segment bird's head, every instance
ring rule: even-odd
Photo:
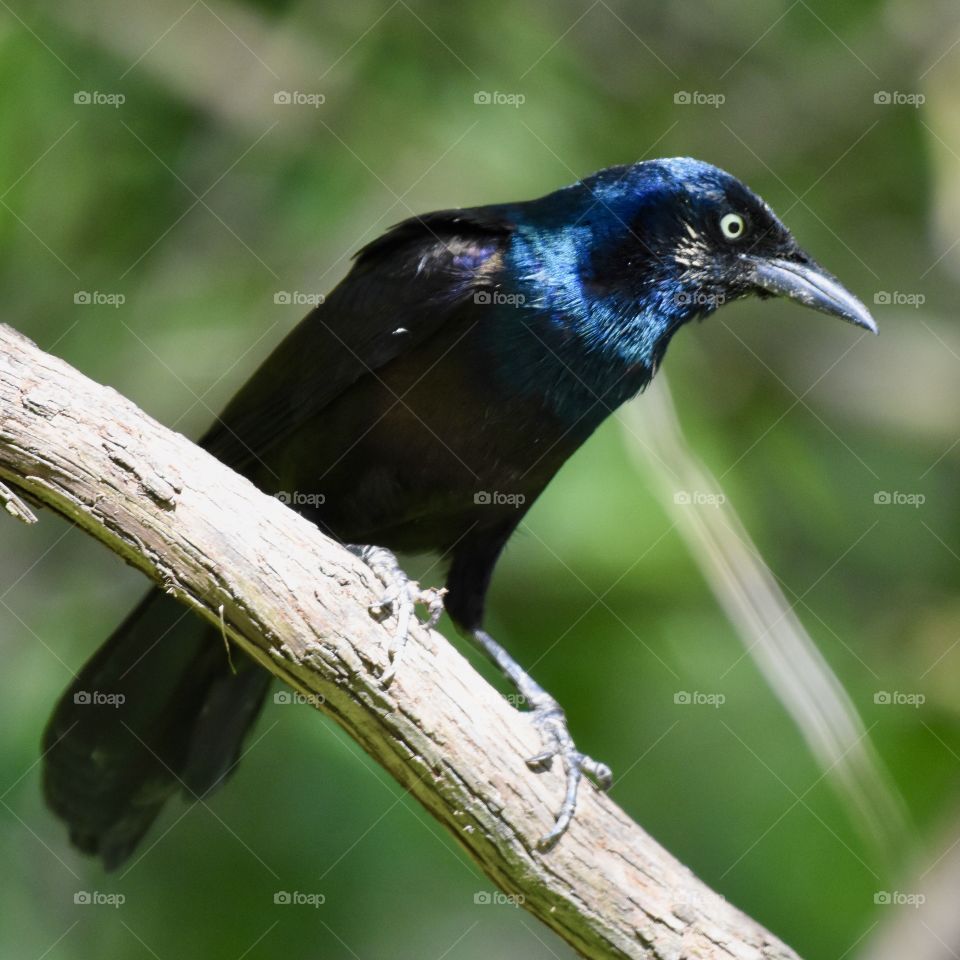
[[[786,297],[808,307],[835,316],[876,333],[876,324],[865,306],[805,252],[767,204],[733,176],[709,164],[688,157],[641,162],[630,167],[606,169],[582,182],[591,197],[590,221],[605,237],[593,246],[583,280],[616,286],[618,295],[671,316],[670,332],[683,322],[712,312],[724,303],[750,295]]]
[[[502,260],[497,281],[518,295],[522,310],[500,311],[501,323],[484,327],[499,345],[506,336],[514,346],[508,359],[499,361],[511,372],[512,382],[548,397],[556,409],[565,409],[576,420],[590,404],[612,409],[643,388],[655,372],[675,331],[690,320],[708,315],[726,303],[751,295],[784,297],[874,332],[877,328],[867,308],[804,251],[766,203],[735,178],[716,167],[687,157],[647,161],[603,170],[577,183],[535,200],[496,208],[502,219],[514,225],[513,241]]]

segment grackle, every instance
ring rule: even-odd
[[[288,493],[294,507],[365,560],[387,587],[381,608],[399,619],[389,672],[415,603],[429,600],[435,617],[440,601],[404,577],[393,553],[439,553],[449,564],[443,605],[457,627],[479,644],[523,695],[543,736],[543,753],[528,762],[539,769],[558,756],[566,775],[565,795],[543,849],[558,841],[573,816],[578,786],[584,772],[607,786],[611,771],[577,751],[561,708],[482,628],[485,597],[502,548],[550,479],[610,413],[650,382],[674,333],[683,325],[745,295],[782,296],[876,332],[867,309],[805,253],[767,205],[733,176],[698,160],[678,157],[610,168],[534,201],[433,212],[401,223],[359,251],[347,277],[290,333],[230,403],[200,445],[268,493]],[[68,823],[72,842],[113,869],[129,856],[171,794],[181,787],[187,797],[205,796],[229,775],[264,699],[270,675],[249,660],[231,669],[217,631],[156,588],[147,595],[82,670],[55,709],[44,738],[44,789],[49,806]]]

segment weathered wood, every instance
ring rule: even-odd
[[[96,384],[6,326],[0,326],[0,478],[18,491],[66,516],[213,623],[222,623],[230,639],[333,717],[458,839],[486,875],[587,957],[795,960],[797,954],[702,883],[631,821],[613,802],[585,782],[574,824],[555,849],[541,854],[535,843],[550,827],[565,785],[559,770],[531,773],[523,760],[539,751],[539,738],[528,718],[508,704],[441,635],[416,625],[392,686],[380,685],[392,623],[375,623],[367,609],[381,589],[364,564],[281,503],[267,496],[180,435],[162,427],[113,390]],[[15,495],[4,500],[30,513]]]

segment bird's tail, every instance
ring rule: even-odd
[[[67,823],[72,842],[83,851],[100,857],[107,869],[114,869],[127,859],[171,795],[180,787],[188,799],[200,798],[224,781],[237,761],[245,735],[260,711],[271,675],[245,657],[238,658],[235,672],[215,631],[171,597],[155,589],[145,597],[81,671],[58,703],[44,734],[44,791],[49,807]]]

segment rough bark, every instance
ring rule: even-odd
[[[33,516],[23,498],[55,510],[109,547],[211,622],[221,624],[228,637],[332,717],[453,834],[491,880],[587,957],[678,958],[796,959],[796,953],[703,884],[589,783],[582,785],[578,812],[570,831],[551,852],[539,853],[535,841],[550,828],[564,788],[560,770],[532,773],[523,761],[539,751],[539,737],[528,719],[498,694],[440,634],[416,625],[393,684],[384,689],[379,681],[392,623],[378,624],[367,612],[381,588],[364,564],[281,503],[267,496],[180,435],[158,424],[113,390],[94,383],[6,326],[0,328],[0,501],[13,516],[29,521]]]

